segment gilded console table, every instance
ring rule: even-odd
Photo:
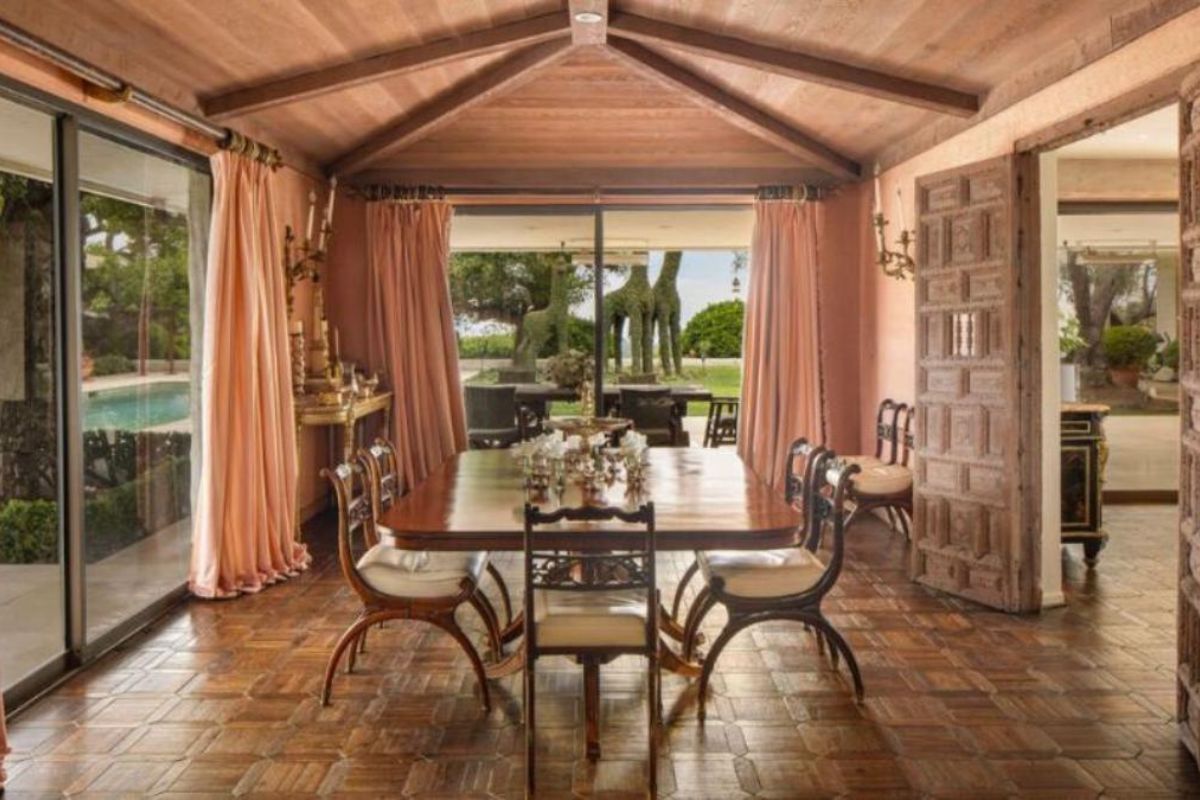
[[[1062,543],[1083,543],[1086,564],[1093,567],[1107,541],[1107,536],[1102,527],[1102,487],[1107,448],[1102,421],[1111,409],[1106,405],[1073,403],[1063,405],[1061,412],[1061,453]]]
[[[358,420],[381,413],[383,417],[382,431],[389,431],[392,396],[392,392],[381,392],[364,398],[357,398],[352,403],[337,405],[306,402],[304,397],[295,398],[297,469],[301,464],[302,431],[306,427],[325,427],[329,429],[329,448],[331,455],[335,452],[335,433],[339,428],[342,433],[341,463],[351,461],[361,443],[357,439]],[[300,538],[300,512],[297,496],[296,535]]]

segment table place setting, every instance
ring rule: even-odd
[[[568,435],[563,430],[554,430],[532,439],[515,444],[510,450],[512,457],[521,463],[523,488],[529,493],[543,497],[553,488],[560,497],[569,482],[578,485],[587,503],[602,502],[605,490],[620,481],[624,482],[627,494],[637,494],[645,485],[648,466],[648,444],[645,436],[635,431],[625,431],[617,446],[612,446],[610,432],[598,430],[587,435],[577,433]]]

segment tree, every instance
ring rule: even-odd
[[[744,314],[745,305],[741,300],[735,299],[711,304],[691,318],[682,333],[681,344],[684,351],[690,354],[701,354],[701,344],[707,343],[706,357],[723,358],[741,357]]]
[[[1080,257],[1086,253],[1068,247],[1065,267],[1061,273],[1060,284],[1067,299],[1072,305],[1079,324],[1080,334],[1087,344],[1080,352],[1080,363],[1091,366],[1100,366],[1102,353],[1101,342],[1104,329],[1110,324],[1135,325],[1156,315],[1157,270],[1153,259],[1141,259],[1132,254],[1129,262],[1098,265],[1084,263]]]

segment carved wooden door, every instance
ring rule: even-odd
[[[1180,336],[1180,392],[1182,425],[1179,500],[1180,519],[1178,633],[1179,666],[1177,671],[1180,736],[1194,757],[1200,760],[1200,579],[1200,69],[1184,82],[1180,105],[1180,189],[1179,204],[1181,239],[1179,292]]]
[[[910,576],[917,582],[994,607],[1014,611],[1040,607],[1040,590],[1036,584],[1040,554],[1036,491],[1028,491],[1039,473],[1038,416],[1031,408],[1038,372],[1038,272],[1036,226],[1020,231],[1022,224],[1037,226],[1028,198],[1037,196],[1036,175],[1028,159],[1011,155],[919,178],[916,187],[918,257],[916,270],[917,404],[916,466]]]

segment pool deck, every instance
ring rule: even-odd
[[[173,374],[157,373],[146,375],[140,375],[133,373],[95,377],[82,381],[82,391],[89,392],[103,390],[110,390],[142,385],[165,383],[190,383],[190,375],[185,371]]]

